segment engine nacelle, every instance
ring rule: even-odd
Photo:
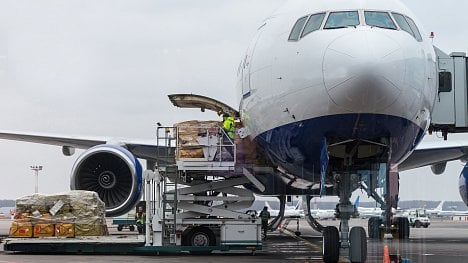
[[[71,175],[71,190],[82,190],[95,191],[106,205],[106,216],[111,217],[122,215],[134,208],[141,197],[142,191],[142,167],[138,160],[126,149],[120,146],[108,145],[99,145],[89,149],[80,156],[76,161],[73,167]]]
[[[459,192],[462,199],[464,203],[468,206],[468,184],[467,186],[468,178],[468,163],[466,163],[459,177]]]
[[[435,175],[440,175],[444,172],[446,168],[447,162],[440,162],[442,163],[438,163],[430,166],[432,171]]]

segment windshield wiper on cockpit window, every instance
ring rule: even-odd
[[[356,28],[356,26],[354,25],[351,25],[347,26],[339,26],[327,27],[323,29],[340,29],[349,28],[351,27]]]
[[[344,26],[336,26],[334,27],[327,27],[323,29],[337,29],[348,28]]]

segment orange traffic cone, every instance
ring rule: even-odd
[[[384,246],[383,257],[383,263],[390,263],[390,260],[389,249],[387,245]]]

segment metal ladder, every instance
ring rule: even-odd
[[[176,238],[177,204],[177,192],[178,184],[177,179],[179,176],[179,172],[175,163],[160,162],[156,168],[162,177],[161,187],[162,193],[156,193],[161,195],[162,217],[163,245],[176,245]],[[157,147],[163,146],[167,150],[161,151],[157,151],[157,160],[166,160],[175,159],[176,152],[172,150],[176,148],[177,140],[177,128],[173,127],[157,127]],[[172,181],[168,178],[176,179]]]
[[[163,231],[164,235],[163,242],[166,245],[176,245],[176,235],[177,229],[176,227],[178,206],[177,208],[178,201],[177,198],[178,183],[177,180],[178,176],[178,172],[177,167],[173,166],[168,166],[164,175],[163,176],[163,190],[162,197],[163,227]],[[170,181],[169,177],[177,179],[174,182]]]

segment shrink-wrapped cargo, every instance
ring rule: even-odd
[[[16,199],[16,207],[17,215],[14,223],[18,221],[29,221],[34,229],[33,237],[53,236],[57,232],[57,228],[53,225],[59,225],[58,231],[62,237],[62,233],[66,236],[99,236],[108,234],[105,218],[105,205],[99,198],[97,193],[89,191],[72,191],[67,193],[51,195],[35,194]]]
[[[217,121],[201,121],[194,120],[190,121],[187,121],[175,124],[174,127],[178,127],[178,139],[179,147],[178,158],[205,158],[203,150],[198,141],[200,137],[204,137],[210,135],[214,135],[218,132],[218,128],[221,127],[222,123]]]

